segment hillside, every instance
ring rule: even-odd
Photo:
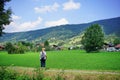
[[[120,17],[118,17],[116,18],[107,19],[91,22],[92,23],[78,24],[73,24],[65,25],[57,26],[49,28],[37,30],[24,32],[11,33],[7,33],[5,34],[1,37],[0,38],[0,43],[4,42],[8,42],[9,40],[9,42],[24,41],[38,42],[42,42],[46,40],[49,40],[50,42],[54,42],[53,44],[58,42],[61,43],[64,41],[64,42],[66,41],[70,41],[70,39],[71,39],[79,35],[80,35],[80,33],[84,31],[86,28],[92,24],[96,24],[96,23],[101,25],[103,28],[105,32],[106,35],[111,34],[113,33],[120,37]]]

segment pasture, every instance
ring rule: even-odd
[[[48,56],[47,60],[46,65],[47,68],[58,69],[69,69],[86,70],[115,70],[119,71],[120,69],[120,52],[108,52],[92,53],[87,53],[84,51],[77,50],[73,50],[69,51],[67,50],[65,51],[47,51],[47,58]],[[37,68],[41,66],[40,65],[39,52],[27,52],[24,54],[7,54],[7,52],[0,52],[0,66],[16,66],[29,67],[33,67]]]

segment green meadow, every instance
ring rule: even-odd
[[[86,53],[85,51],[77,50],[69,50],[71,51],[65,50],[67,51],[47,51],[47,57],[46,66],[47,68],[58,69],[70,69],[87,70],[120,70],[120,52],[107,52],[91,53]],[[7,54],[7,52],[0,52],[0,66],[14,66],[31,67],[38,67],[36,68],[40,67],[40,65],[39,52],[27,52],[24,54]]]

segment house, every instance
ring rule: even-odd
[[[39,46],[44,47],[44,43],[38,43],[34,46],[39,47],[41,47]]]
[[[119,48],[120,50],[120,44],[118,44],[114,47],[117,48]]]
[[[117,51],[120,51],[120,44],[117,44],[115,47]]]
[[[53,48],[56,50],[62,50],[62,47],[55,45],[53,45]]]
[[[104,46],[104,50],[109,51],[109,52],[116,51],[116,49],[112,43],[111,42],[109,43],[104,43],[104,44],[103,48]]]
[[[4,50],[6,48],[4,46],[0,45],[0,50]]]
[[[114,51],[120,51],[120,44],[117,44],[116,46],[111,43],[107,44],[108,43],[104,43],[104,47],[103,45],[104,50],[111,52]]]

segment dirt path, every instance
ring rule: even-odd
[[[75,73],[88,74],[120,74],[120,71],[105,71],[101,70],[103,71],[91,70],[69,70],[55,69],[44,69],[46,73],[47,72],[57,72],[55,73],[59,72],[70,73]],[[24,67],[7,67],[16,71],[22,72],[26,72],[31,73],[36,70],[36,68]]]

